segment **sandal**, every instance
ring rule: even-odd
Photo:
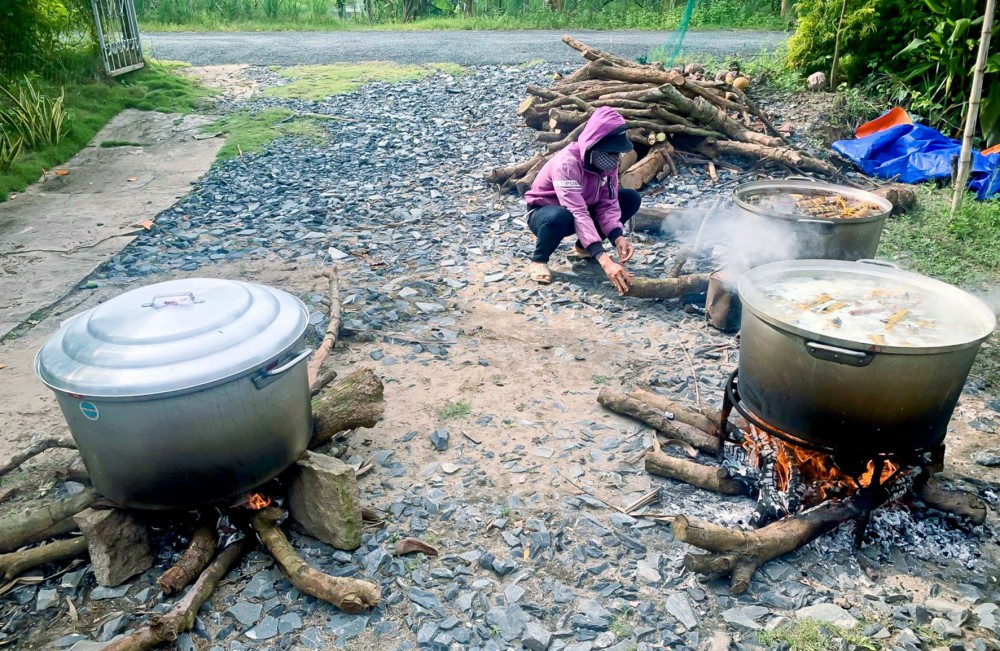
[[[583,248],[578,245],[574,245],[570,252],[567,253],[567,257],[571,259],[581,260],[585,260],[590,259],[593,257],[589,251]]]
[[[529,266],[529,275],[530,279],[541,284],[550,284],[552,281],[552,274],[548,267],[545,263],[532,262]]]

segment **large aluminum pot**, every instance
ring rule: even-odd
[[[872,193],[844,186],[804,179],[793,179],[759,181],[738,185],[733,192],[733,199],[744,227],[753,231],[751,239],[760,243],[753,252],[752,266],[769,262],[792,259],[829,259],[850,261],[875,257],[885,221],[894,207],[888,200]],[[843,197],[846,201],[866,203],[878,207],[867,216],[855,218],[818,218],[805,215],[795,207],[796,197],[819,197],[832,195]]]
[[[737,287],[743,306],[738,377],[740,397],[751,412],[769,425],[815,447],[859,454],[906,454],[935,447],[945,438],[947,427],[981,342],[995,329],[996,319],[987,305],[957,288],[921,275],[871,263],[813,260],[779,262],[757,267],[742,276]]]
[[[96,490],[112,501],[129,507],[148,509],[183,508],[231,498],[275,477],[296,460],[307,447],[311,434],[311,408],[305,360],[311,351],[303,345],[309,314],[301,301],[284,292],[252,283],[215,279],[184,279],[157,284],[130,291],[69,319],[43,346],[35,358],[36,374],[54,391]]]

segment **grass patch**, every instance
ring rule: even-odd
[[[230,19],[213,12],[197,13],[181,21],[166,21],[140,18],[140,28],[146,32],[169,31],[473,31],[582,29],[605,30],[674,30],[679,26],[683,15],[684,5],[668,10],[634,8],[622,2],[610,5],[601,10],[582,10],[567,12],[556,12],[546,9],[523,15],[499,15],[431,17],[405,22],[390,20],[376,24],[369,24],[361,19],[341,20],[333,16],[272,19]],[[787,30],[788,24],[776,11],[725,0],[721,0],[709,8],[697,7],[690,23],[691,28],[702,29]]]
[[[527,70],[538,66],[545,65],[546,61],[543,59],[532,59],[522,63],[517,66],[523,70]]]
[[[143,147],[147,144],[132,141],[120,140],[106,140],[101,142],[99,146],[102,148],[133,147]]]
[[[348,93],[367,83],[380,81],[393,83],[402,81],[422,79],[436,70],[453,75],[460,74],[464,69],[456,64],[432,64],[427,66],[403,65],[390,62],[367,62],[357,64],[303,65],[286,67],[277,70],[278,74],[292,81],[286,84],[265,89],[264,94],[277,97],[321,100],[334,95]]]
[[[773,631],[763,631],[756,634],[758,641],[767,648],[775,648],[782,646],[790,651],[835,651],[842,648],[840,639],[859,648],[875,651],[881,648],[878,642],[861,635],[825,622],[804,618],[778,627]]]
[[[609,630],[616,635],[618,639],[625,639],[630,637],[632,633],[632,629],[629,621],[631,613],[629,611],[625,611],[616,616],[610,624],[609,626]]]
[[[204,133],[221,132],[227,134],[226,144],[222,147],[218,155],[218,160],[226,160],[235,158],[241,154],[257,153],[275,139],[292,136],[303,137],[315,142],[321,141],[324,130],[317,120],[307,117],[297,116],[292,110],[281,108],[270,108],[252,114],[246,110],[228,114],[203,128]]]
[[[448,420],[466,417],[471,414],[471,408],[469,404],[463,401],[457,402],[449,402],[439,409],[437,414],[440,420]]]
[[[81,81],[57,85],[42,79],[33,79],[32,83],[44,94],[57,96],[62,89],[65,94],[64,104],[68,114],[67,122],[68,132],[58,144],[35,151],[25,152],[14,162],[9,171],[0,173],[0,201],[6,200],[12,192],[19,192],[38,179],[46,171],[68,160],[93,139],[94,135],[122,110],[129,108],[167,112],[189,113],[195,110],[202,99],[211,94],[209,90],[199,87],[192,82],[173,75],[168,68],[157,64],[148,64],[144,68],[113,80]]]
[[[609,385],[612,379],[610,376],[600,375],[592,375],[591,379],[594,384],[601,385]]]
[[[970,194],[964,202],[962,210],[949,223],[949,214],[951,191],[926,184],[913,187],[918,196],[918,207],[909,214],[888,218],[879,249],[880,257],[898,261],[901,266],[955,284],[995,281],[1000,270],[1000,200],[977,201]]]

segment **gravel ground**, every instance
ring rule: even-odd
[[[279,104],[298,111],[336,115],[321,146],[287,139],[213,169],[186,198],[157,218],[157,226],[108,263],[94,279],[108,288],[184,274],[237,273],[295,291],[311,306],[314,342],[325,327],[321,294],[308,286],[316,270],[338,261],[344,310],[344,343],[334,355],[341,368],[373,364],[386,383],[387,420],[350,438],[344,458],[355,464],[370,456],[377,467],[361,480],[362,500],[385,514],[386,527],[367,532],[358,551],[337,551],[302,535],[293,540],[308,560],[331,574],[370,578],[382,586],[384,601],[374,612],[349,616],[294,591],[262,552],[252,552],[176,646],[183,650],[231,651],[312,648],[560,651],[702,649],[716,631],[732,635],[737,649],[764,649],[756,635],[801,616],[851,623],[883,649],[996,649],[1000,623],[995,520],[974,528],[911,506],[895,506],[876,513],[866,548],[855,554],[849,526],[760,569],[748,593],[734,598],[723,581],[700,581],[681,567],[686,548],[673,542],[668,527],[616,511],[656,486],[662,490],[657,512],[687,513],[732,526],[745,522],[754,507],[749,499],[724,497],[652,477],[626,460],[644,447],[648,432],[634,422],[610,416],[593,405],[597,385],[642,382],[678,399],[715,401],[736,357],[733,337],[708,329],[697,309],[677,301],[628,301],[616,296],[593,265],[553,261],[558,282],[546,288],[529,283],[522,268],[532,243],[521,220],[522,203],[481,181],[483,170],[523,157],[536,146],[512,116],[524,83],[543,81],[545,70],[483,67],[457,79],[442,75],[397,85],[376,84],[320,102],[254,97],[244,105],[256,109]],[[56,646],[112,637],[141,623],[136,610],[161,612],[170,606],[152,583],[172,558],[168,548],[155,568],[119,590],[98,589],[85,571],[16,590],[2,602],[12,615],[3,633],[21,631],[68,596],[76,601],[89,635],[64,635]],[[704,176],[689,171],[645,192],[646,199],[702,201],[738,180],[722,169],[718,186],[707,191]],[[678,251],[673,241],[637,235],[639,258],[631,267],[639,275],[658,274]],[[404,535],[424,538],[443,552],[436,558],[393,555],[393,542]],[[980,426],[997,430],[975,381],[965,396]],[[436,409],[459,396],[470,403],[470,415],[447,421]],[[34,641],[65,634],[57,627],[34,629]],[[276,83],[266,71],[250,71],[260,84]],[[830,648],[860,649],[835,640]]]
[[[148,33],[143,35],[144,46],[151,55],[160,59],[185,61],[197,65],[241,64],[267,65],[325,64],[338,62],[387,61],[409,64],[452,62],[464,65],[511,65],[539,59],[554,63],[576,60],[575,54],[560,41],[563,32],[549,31],[465,31],[379,32],[180,33]],[[774,49],[788,38],[784,33],[736,31],[692,31],[687,34],[684,43],[685,51],[724,56],[736,54],[747,56]],[[610,50],[621,56],[634,57],[643,55],[673,39],[673,32],[594,31],[571,33],[592,46]]]

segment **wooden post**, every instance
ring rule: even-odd
[[[987,0],[977,59],[974,70],[972,87],[967,109],[967,113],[957,174],[955,176],[949,220],[953,220],[956,213],[961,207],[966,190],[966,186],[971,169],[972,159],[972,143],[975,133],[981,101],[983,81],[990,43],[996,5],[996,0]]]

